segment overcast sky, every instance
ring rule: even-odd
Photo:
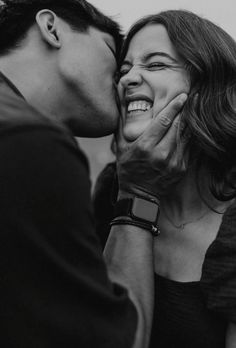
[[[126,31],[134,21],[144,15],[158,12],[163,10],[172,9],[185,9],[190,10],[211,20],[222,27],[224,29],[232,36],[236,39],[236,0],[160,0],[87,0],[89,1],[98,8],[109,15],[115,16],[115,19],[119,21]]]

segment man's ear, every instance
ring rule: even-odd
[[[49,45],[54,47],[55,48],[60,48],[61,46],[60,35],[57,15],[52,11],[47,9],[42,9],[44,10],[39,11],[36,16],[36,21],[41,34],[43,38]]]

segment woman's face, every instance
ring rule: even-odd
[[[176,52],[174,47],[169,38],[166,30],[164,26],[159,24],[152,24],[142,28],[141,30],[137,32],[130,42],[128,50],[120,70],[121,76],[119,84],[119,93],[121,101],[124,136],[129,141],[135,140],[146,128],[150,123],[153,117],[157,115],[174,97],[183,92],[188,93],[190,84],[188,75],[183,66],[183,63]]]

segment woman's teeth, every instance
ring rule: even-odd
[[[127,107],[128,112],[135,111],[148,111],[151,107],[151,103],[141,100],[143,101],[133,101],[128,104],[128,109]]]

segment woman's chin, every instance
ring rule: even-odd
[[[131,142],[135,141],[143,132],[145,130],[140,131],[132,129],[126,129],[126,126],[123,131],[123,134],[126,141]]]
[[[143,120],[141,124],[129,123],[126,124],[123,129],[123,134],[125,139],[130,142],[134,141],[143,133],[150,123],[150,120],[146,120],[145,123]]]

